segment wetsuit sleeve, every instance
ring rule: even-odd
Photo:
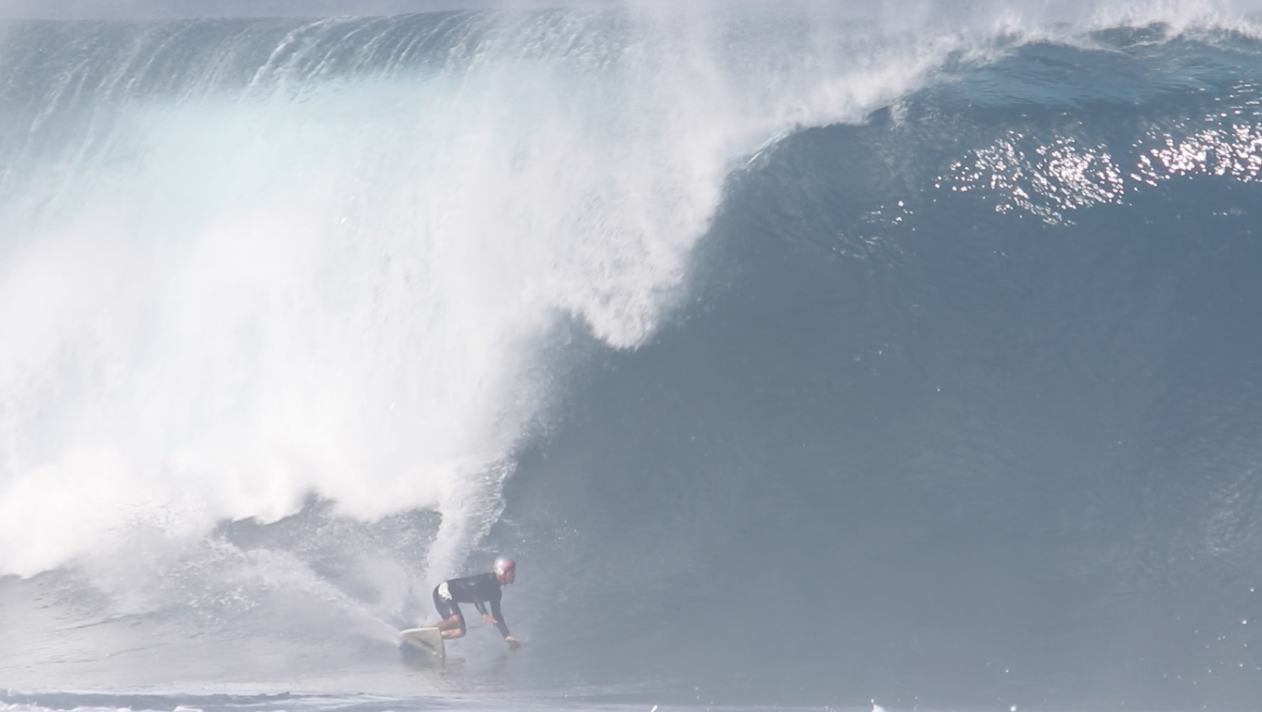
[[[504,620],[500,607],[500,598],[496,597],[489,601],[492,615],[496,622],[497,627],[503,636],[506,638],[510,636],[509,630]]]

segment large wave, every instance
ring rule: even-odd
[[[643,343],[684,281],[691,247],[704,231],[731,163],[810,113],[849,119],[903,91],[934,63],[922,57],[855,71],[833,35],[792,21],[777,30],[821,47],[781,58],[758,37],[729,36],[729,54],[746,64],[738,73],[667,18],[636,14],[554,12],[521,16],[481,13],[360,20],[175,22],[151,24],[14,24],[5,35],[4,295],[4,351],[5,483],[2,570],[29,575],[93,551],[135,519],[200,535],[222,519],[274,519],[294,512],[311,492],[335,502],[340,513],[367,519],[421,506],[444,513],[438,568],[448,569],[498,512],[495,494],[516,445],[547,402],[547,367],[534,359],[558,315],[574,314],[607,344],[622,349]],[[876,87],[857,92],[855,74],[882,73]],[[779,77],[801,85],[775,98]]]
[[[689,691],[689,699],[1015,703],[1237,704],[1255,691],[1251,583],[1258,576],[1253,375],[1251,202],[1259,168],[1258,49],[1248,20],[1219,6],[1085,6],[1055,11],[919,5],[852,14],[834,8],[468,12],[365,19],[7,23],[0,41],[0,305],[0,573],[34,578],[0,580],[7,627],[30,645],[6,654],[17,682],[52,689],[69,670],[81,688],[209,684],[398,690],[390,629],[425,617],[428,586],[503,549],[520,554],[523,574],[505,609],[533,646],[511,672],[518,686]],[[55,635],[68,625],[93,631],[69,650]]]

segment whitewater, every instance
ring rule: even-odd
[[[1262,25],[1252,6],[1226,3],[696,3],[506,7],[360,16],[0,20],[0,711],[381,712],[412,709],[1251,710],[1262,697],[1262,249]],[[497,554],[519,561],[502,607],[522,651],[476,620],[440,667],[401,652],[397,630],[435,621],[429,593],[443,579],[488,571]]]

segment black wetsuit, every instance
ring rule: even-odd
[[[487,614],[487,604],[499,630],[505,638],[510,636],[509,630],[503,618],[500,608],[502,594],[501,586],[494,573],[487,573],[469,577],[452,579],[439,584],[434,590],[433,599],[436,609],[443,620],[455,615],[460,618],[461,628],[465,627],[464,618],[457,603],[472,603],[482,615]]]

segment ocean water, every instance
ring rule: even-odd
[[[463,11],[371,17],[12,21],[0,24],[0,691],[0,712],[518,710],[1254,710],[1262,695],[1262,201],[1262,28],[1247,7],[1222,4],[797,4],[740,3]],[[429,590],[443,578],[486,571],[497,553],[519,560],[517,583],[505,589],[504,617],[526,646],[514,654],[478,620],[439,668],[401,652],[396,630],[433,621]]]

